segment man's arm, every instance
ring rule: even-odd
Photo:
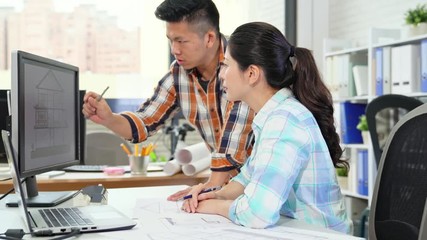
[[[254,116],[254,112],[244,103],[238,102],[228,104],[225,120],[225,124],[223,129],[219,147],[212,155],[212,160],[211,169],[215,172],[229,172],[233,169],[232,176],[236,175],[236,171],[241,167],[249,156],[252,146],[253,135],[251,126]]]
[[[208,188],[217,186],[221,186],[228,182],[229,180],[233,175],[231,175],[235,172],[233,169],[232,171],[224,172],[218,172],[216,171],[212,172],[208,180],[205,184],[205,188]]]
[[[179,110],[177,103],[176,94],[171,73],[169,72],[160,80],[155,90],[154,95],[150,98],[135,112],[124,112],[120,113],[129,123],[131,130],[131,137],[127,139],[135,143],[141,142],[147,139],[147,137],[154,135],[165,123],[169,119],[173,117]]]

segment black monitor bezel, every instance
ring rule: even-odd
[[[69,166],[79,164],[81,161],[80,150],[80,113],[79,84],[79,68],[75,66],[64,63],[23,51],[18,50],[12,52],[12,104],[12,144],[18,165],[18,170],[21,177],[29,177],[49,171],[61,169]],[[53,165],[29,169],[25,169],[25,153],[24,153],[18,149],[24,149],[25,145],[25,134],[23,125],[25,121],[25,94],[19,94],[20,92],[24,92],[25,86],[24,79],[25,81],[24,65],[27,60],[41,65],[58,69],[63,69],[74,72],[74,88],[76,92],[74,95],[75,106],[74,107],[76,116],[75,121],[75,140],[76,150],[74,159],[70,159],[69,161]]]
[[[0,89],[0,129],[10,131],[8,127],[7,119],[10,113],[8,112],[7,99],[7,91],[11,91],[8,89]],[[6,153],[2,140],[0,138],[0,164],[4,164],[3,163],[7,164]]]

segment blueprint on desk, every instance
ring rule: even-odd
[[[182,201],[174,202],[168,201],[162,198],[145,199],[137,199],[133,213],[135,218],[139,218],[139,224],[133,231],[138,231],[139,239],[160,240],[180,239],[193,240],[211,240],[216,239],[223,240],[227,239],[240,240],[270,240],[274,239],[279,240],[342,240],[361,239],[352,236],[336,233],[326,232],[322,232],[279,226],[267,229],[253,229],[236,225],[226,218],[218,215],[200,214],[189,214],[181,210]],[[130,231],[123,231],[109,233],[108,237],[116,239],[125,239],[136,235]]]

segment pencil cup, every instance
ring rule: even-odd
[[[132,176],[133,175],[146,175],[147,173],[147,168],[150,161],[150,157],[148,156],[142,156],[128,155],[129,159],[130,168]]]

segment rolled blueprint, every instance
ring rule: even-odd
[[[182,170],[185,175],[189,176],[193,176],[193,175],[202,171],[208,168],[209,167],[211,162],[211,157],[209,153],[209,156],[198,160],[196,161],[192,161],[192,162],[188,164],[182,165]]]
[[[183,165],[191,163],[202,159],[207,157],[211,158],[211,153],[209,149],[207,147],[204,142],[203,142],[196,144],[185,147],[178,151],[176,155],[176,158],[181,165]]]
[[[176,159],[169,161],[165,164],[163,168],[163,172],[169,176],[171,176],[181,171],[181,166]]]

